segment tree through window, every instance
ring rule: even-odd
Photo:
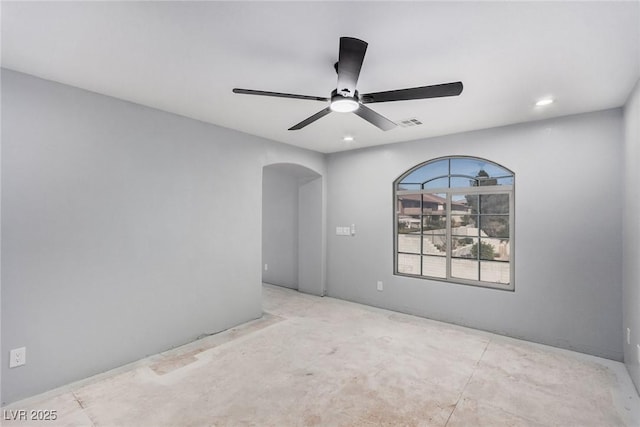
[[[514,174],[506,168],[484,159],[469,157],[448,157],[431,160],[416,166],[405,173],[394,182],[395,224],[394,273],[400,275],[441,280],[458,283],[512,290],[514,289],[513,252],[514,243],[513,234]]]

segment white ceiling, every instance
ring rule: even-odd
[[[640,75],[640,2],[611,2],[114,2],[2,2],[2,66],[11,69],[275,140],[322,152],[339,151],[622,106]],[[235,87],[328,97],[337,84],[334,68],[340,36],[354,36],[370,43],[357,87],[363,93],[459,81],[464,83],[464,92],[458,97],[370,104],[371,108],[394,121],[415,117],[425,124],[383,132],[353,114],[333,113],[297,132],[286,129],[325,107],[323,102],[232,94]],[[544,108],[534,106],[535,100],[552,95],[557,102]],[[355,136],[355,142],[343,142],[343,135]]]

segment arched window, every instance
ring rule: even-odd
[[[484,159],[457,156],[434,159],[418,165],[401,175],[394,183],[395,221],[394,274],[510,290],[514,290],[514,235],[514,174],[506,168]]]

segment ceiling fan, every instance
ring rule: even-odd
[[[338,75],[337,88],[332,91],[330,98],[293,94],[246,89],[234,88],[233,92],[239,94],[255,95],[299,99],[329,102],[327,107],[288,129],[289,130],[299,130],[332,112],[352,112],[384,131],[394,128],[396,124],[363,104],[453,96],[458,96],[462,92],[463,86],[462,82],[457,82],[404,89],[370,93],[360,95],[356,89],[357,83],[368,44],[361,40],[349,37],[340,37],[339,60],[333,65]]]

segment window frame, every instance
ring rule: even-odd
[[[487,288],[511,291],[515,291],[515,173],[495,162],[481,158],[466,156],[448,156],[434,159],[423,162],[406,171],[393,182],[393,259],[394,275],[406,277]],[[495,282],[481,281],[480,276],[481,259],[478,253],[478,280],[466,279],[452,276],[451,271],[452,259],[461,259],[452,256],[452,249],[453,234],[451,225],[452,209],[452,198],[456,195],[465,195],[476,194],[481,195],[504,194],[508,195],[509,253],[509,284]],[[481,185],[465,187],[449,187],[423,188],[419,190],[398,190],[401,181],[416,170],[438,161],[454,159],[468,159],[493,165],[508,171],[513,183],[509,185]],[[425,254],[423,249],[424,241],[424,229],[423,219],[425,215],[423,207],[423,194],[444,194],[446,198],[446,251],[444,256],[446,265],[446,277],[422,276],[423,262]],[[398,204],[400,196],[420,194],[420,254],[415,254],[398,251],[398,239],[400,234],[398,229],[399,219],[399,213]],[[420,272],[416,274],[398,272],[398,254],[420,255]],[[449,174],[428,179],[423,184],[445,177],[450,179],[460,174],[451,174],[451,163],[449,163]],[[478,247],[480,248],[481,237],[478,235]],[[479,211],[476,215],[480,218],[482,214]]]

